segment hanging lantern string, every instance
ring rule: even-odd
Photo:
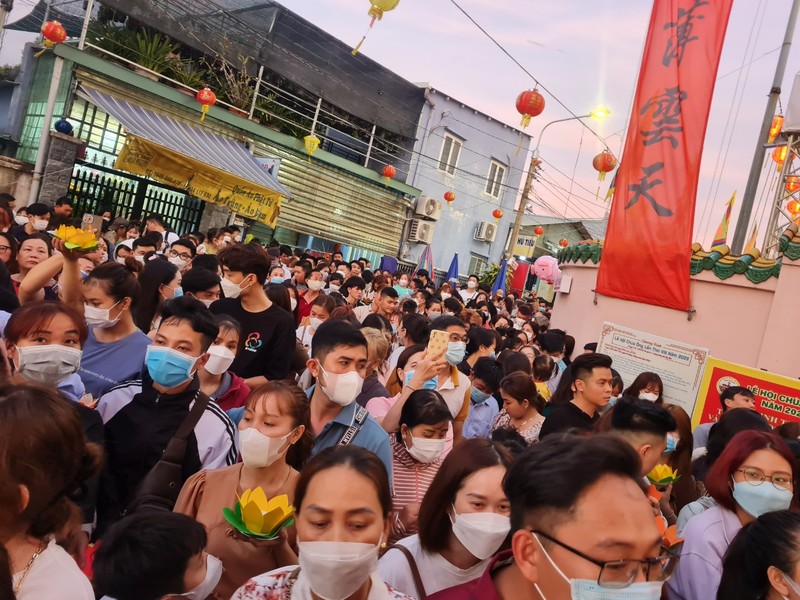
[[[381,20],[383,15],[383,10],[374,6],[370,8],[370,9],[368,14],[372,17],[369,25],[367,29],[359,42],[356,46],[351,53],[354,57],[357,55],[361,47],[365,41],[367,36],[377,20]]]
[[[575,119],[579,121],[583,127],[590,131],[603,145],[606,148],[608,148],[606,141],[597,133],[579,116],[575,113],[563,102],[545,86],[529,71],[501,44],[483,27],[463,8],[459,4],[456,0],[449,1],[477,28],[515,64],[527,75],[533,80],[537,87],[539,87],[550,96]]]

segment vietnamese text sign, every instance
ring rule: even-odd
[[[698,394],[696,407],[693,417],[693,426],[703,423],[716,421],[721,414],[720,393],[729,386],[740,386],[749,389],[755,396],[757,411],[768,419],[771,425],[776,426],[788,421],[800,421],[800,381],[787,377],[709,357],[705,374]]]
[[[538,237],[534,236],[518,235],[513,252],[513,256],[520,256],[528,258],[533,256]]]
[[[614,369],[619,371],[627,388],[641,372],[654,372],[660,376],[664,384],[663,396],[666,402],[679,405],[690,415],[692,415],[708,355],[707,349],[604,322],[597,352],[612,356]]]

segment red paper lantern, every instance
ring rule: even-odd
[[[595,170],[599,172],[598,179],[600,182],[604,180],[606,173],[614,170],[617,165],[617,159],[607,150],[605,150],[594,157],[592,164]]]
[[[790,200],[787,204],[786,208],[788,212],[794,216],[800,213],[800,202],[796,200]]]
[[[201,121],[204,121],[205,117],[211,106],[215,104],[217,99],[215,93],[207,86],[197,92],[196,99],[202,106],[201,111],[202,112]]]
[[[783,115],[774,115],[771,126],[769,130],[768,143],[773,143],[778,136],[781,132],[784,120]]]
[[[395,168],[390,165],[386,165],[382,172],[387,184],[391,178],[394,178],[397,172]]]
[[[537,236],[541,236],[544,232],[544,228],[541,226],[537,226],[534,228],[534,232]]]
[[[447,203],[449,204],[453,202],[456,198],[455,192],[449,191],[444,194],[444,198]]]
[[[528,90],[519,94],[516,101],[516,107],[518,111],[522,116],[521,125],[526,128],[529,125],[531,118],[540,115],[545,107],[545,98],[536,90]]]
[[[796,176],[787,177],[786,184],[786,189],[788,193],[794,193],[800,190],[800,177]]]
[[[562,247],[567,247],[569,244],[568,240],[564,238],[563,238],[559,241],[559,245]]]
[[[56,21],[49,21],[44,23],[41,29],[42,36],[54,45],[64,42],[67,37],[67,32],[60,22]]]
[[[501,219],[504,215],[503,211],[500,209],[496,209],[492,212],[492,216],[497,220]]]
[[[67,37],[67,33],[64,27],[57,21],[47,21],[42,25],[41,32],[44,39],[44,49],[34,55],[36,59],[47,49],[51,49],[56,45],[65,41]]]

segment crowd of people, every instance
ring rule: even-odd
[[[771,428],[746,388],[729,387],[721,393],[722,414],[716,423],[692,430],[690,414],[666,400],[660,375],[648,371],[625,383],[594,343],[576,350],[574,337],[549,323],[554,307],[529,294],[493,292],[477,277],[443,282],[424,270],[383,271],[366,259],[243,240],[236,225],[178,236],[158,214],[136,223],[103,210],[96,250],[71,249],[51,233],[58,225],[81,224],[68,199],[16,208],[13,198],[0,195],[0,350],[5,377],[0,394],[0,600],[304,599],[340,600],[579,599],[800,599],[800,517],[797,488],[800,424]],[[294,518],[273,537],[257,537],[235,527],[225,513],[258,487],[270,499],[286,495]],[[647,475],[663,464],[679,473],[668,485],[653,485]]]

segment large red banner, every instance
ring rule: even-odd
[[[597,292],[609,296],[681,310],[689,310],[690,261],[695,202],[701,156],[718,64],[733,0],[655,0],[624,150],[619,171],[597,281]]]

